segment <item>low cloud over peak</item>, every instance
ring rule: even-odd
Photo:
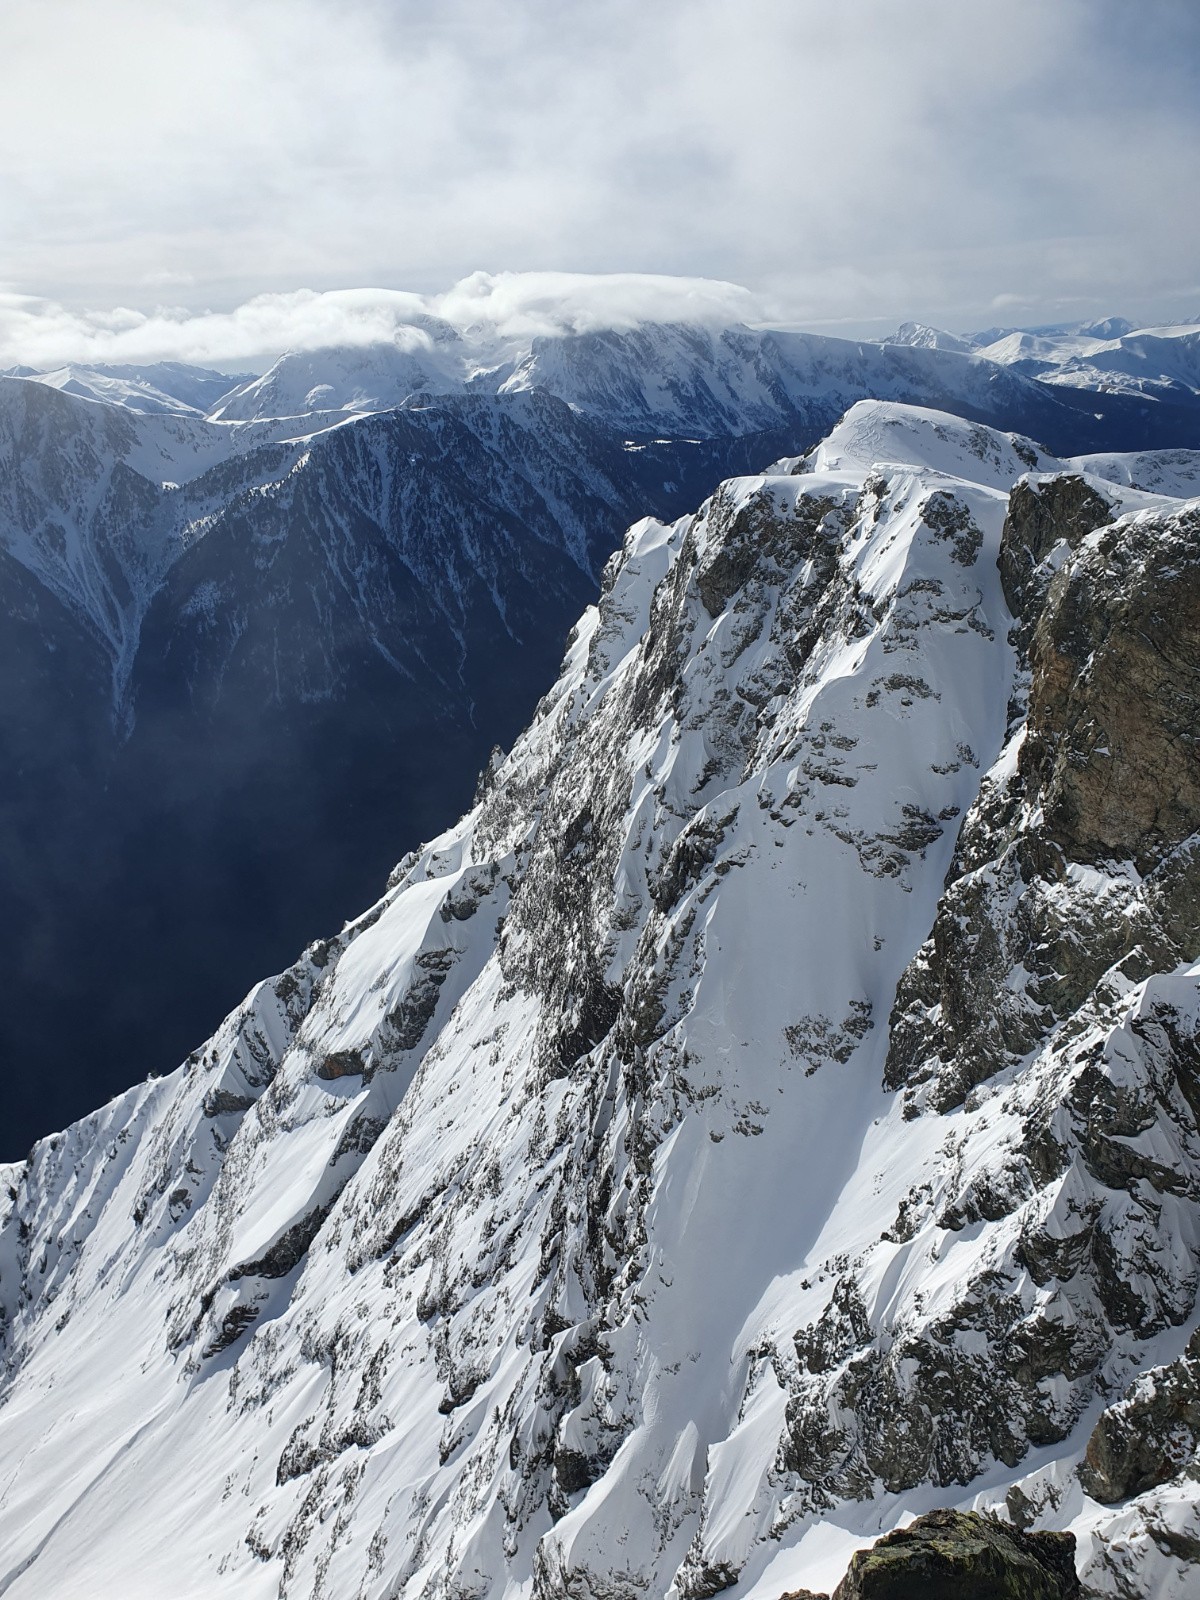
[[[194,311],[183,309],[76,311],[50,300],[0,292],[0,365],[28,365],[40,370],[70,363],[129,363],[176,360],[227,369],[262,366],[282,352],[390,343],[407,350],[431,344],[440,327],[470,339],[524,341],[540,335],[628,328],[649,320],[729,325],[758,318],[762,303],[744,287],[718,281],[642,274],[500,273],[474,272],[443,293],[426,295],[378,287],[256,295],[230,311]]]

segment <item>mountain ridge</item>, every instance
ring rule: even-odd
[[[1195,636],[1188,606],[1154,600],[1165,577],[1193,596],[1196,503],[1128,487],[1149,465],[1108,460],[1106,478],[1010,435],[917,409],[866,402],[805,458],[722,486],[693,517],[634,524],[527,732],[488,771],[465,819],[400,862],[380,903],[252,994],[184,1068],[126,1094],[8,1170],[0,1255],[6,1362],[0,1432],[25,1465],[0,1506],[7,1593],[119,1581],[128,1593],[228,1594],[760,1596],[832,1584],[854,1548],[906,1514],[949,1502],[1077,1533],[1084,1580],[1105,1595],[1186,1595],[1196,1514],[1187,1443],[1151,1472],[1119,1465],[1147,1410],[1147,1383],[1186,1395],[1198,1280],[1177,1240],[1196,1233],[1200,1140],[1184,1086],[1198,1025],[1193,796],[1181,765],[1174,810],[1128,813],[1122,836],[1103,832],[1110,771],[1145,800],[1193,703],[1179,669]],[[1146,689],[1136,718],[1112,689],[1131,678]],[[187,1456],[187,1517],[167,1492]],[[108,1406],[87,1407],[99,1367]],[[1099,638],[1092,668],[1063,679]]]
[[[389,346],[283,358],[268,373],[227,390],[218,373],[163,364],[0,378],[0,544],[51,596],[31,610],[27,578],[10,569],[10,679],[27,687],[0,707],[0,739],[8,751],[3,870],[14,891],[13,914],[0,939],[15,997],[0,1025],[3,1055],[47,1062],[41,1082],[19,1077],[7,1154],[161,1058],[181,1055],[210,1030],[246,982],[368,899],[396,854],[463,806],[492,745],[510,743],[551,678],[564,638],[628,520],[647,511],[673,518],[727,477],[815,443],[851,403],[870,393],[939,405],[1082,450],[1114,450],[1197,435],[1186,406],[1040,384],[960,355],[749,329],[675,324],[549,336],[465,329],[424,317]],[[44,1027],[66,972],[71,974],[76,1026]],[[263,909],[231,930],[226,907],[249,890]],[[247,421],[215,420],[224,404],[246,409]]]

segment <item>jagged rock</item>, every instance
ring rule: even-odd
[[[280,1278],[286,1276],[303,1258],[330,1209],[328,1204],[318,1207],[287,1229],[263,1255],[252,1261],[240,1264],[230,1272],[231,1281],[246,1277]]]
[[[328,1053],[320,1060],[315,1069],[316,1077],[326,1081],[332,1081],[350,1076],[362,1076],[367,1069],[361,1052],[355,1048]]]
[[[1120,1402],[1104,1409],[1091,1434],[1078,1476],[1087,1492],[1103,1503],[1115,1503],[1172,1480],[1194,1460],[1200,1440],[1200,1332],[1196,1332],[1179,1360],[1141,1375]]]
[[[1061,541],[1074,551],[1087,534],[1113,520],[1113,502],[1080,475],[1062,474],[1047,478],[1019,480],[1011,490],[1000,546],[999,568],[1006,601],[1018,623],[1018,637],[1025,645],[1040,613],[1052,573],[1043,563]]]
[[[984,536],[972,518],[969,509],[948,492],[938,491],[927,497],[922,508],[924,523],[951,544],[951,559],[966,567],[972,565],[980,550]]]
[[[252,1304],[238,1304],[225,1314],[204,1351],[205,1357],[211,1357],[219,1354],[237,1342],[248,1327],[252,1326],[259,1314],[259,1307]]]
[[[961,1103],[972,1088],[1036,1046],[1053,1022],[1074,1015],[1113,967],[1134,980],[1200,953],[1200,851],[1192,837],[1200,823],[1200,513],[1184,511],[1167,518],[1144,513],[1101,529],[1056,575],[1032,633],[1028,725],[1014,765],[998,783],[987,782],[963,825],[954,865],[929,941],[902,977],[892,1013],[886,1080],[894,1088],[934,1075],[933,1102],[942,1110]],[[1100,507],[1082,479],[1038,485],[1035,550],[1074,540]],[[1096,864],[1129,858],[1143,875],[1112,873],[1102,893],[1070,882],[1070,863]],[[1027,976],[1019,986],[1006,981],[1017,968]]]
[[[207,1094],[204,1101],[204,1114],[211,1118],[229,1114],[242,1113],[254,1104],[254,1097],[247,1094],[238,1094],[223,1088],[215,1088]]]

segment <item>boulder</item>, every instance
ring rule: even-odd
[[[933,1511],[879,1540],[872,1548],[855,1553],[847,1573],[834,1591],[833,1600],[967,1600],[1073,1600],[1082,1594],[1074,1564],[1075,1537],[1069,1533],[1026,1532],[985,1515],[943,1509]]]

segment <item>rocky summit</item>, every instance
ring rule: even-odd
[[[399,862],[379,902],[265,982],[178,1069],[133,1088],[0,1173],[0,1595],[244,1600],[776,1599],[784,1593],[1071,1596],[1184,1600],[1200,1586],[1200,805],[1196,743],[1200,727],[1200,455],[1053,456],[1028,438],[908,405],[862,402],[810,453],[724,484],[692,516],[634,524],[572,635],[560,675],[509,752],[495,752],[466,816]]]

